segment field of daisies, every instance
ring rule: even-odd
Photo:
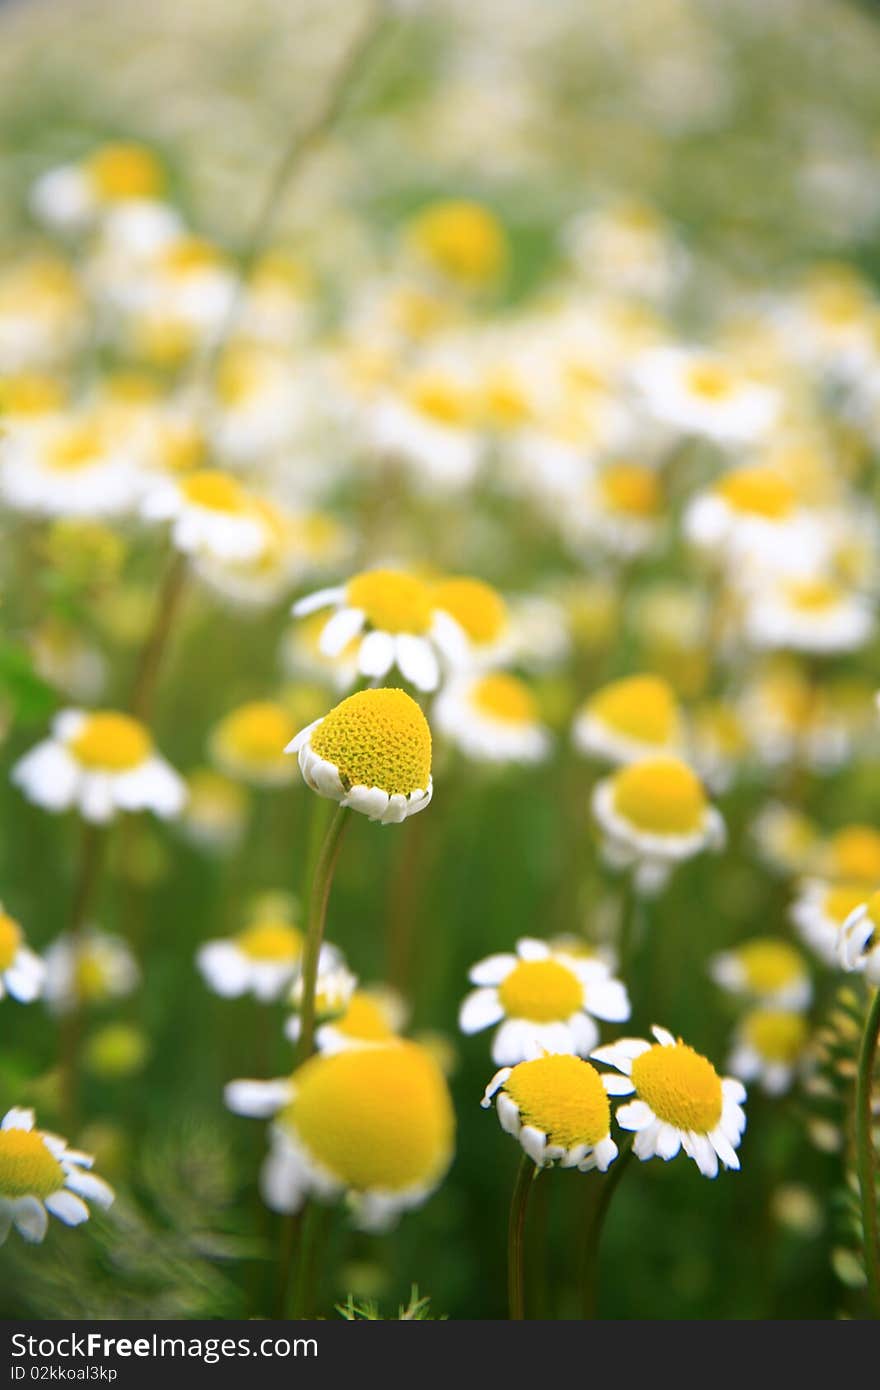
[[[880,1317],[880,473],[880,20],[855,0],[480,0],[152,0],[8,0],[0,5],[0,1109],[0,1311],[5,1318],[816,1319]]]

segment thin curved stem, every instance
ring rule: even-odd
[[[525,1278],[524,1239],[528,1202],[532,1184],[539,1170],[527,1155],[522,1156],[511,1200],[508,1228],[508,1294],[509,1316],[510,1320],[525,1320]]]
[[[856,1108],[857,1169],[859,1179],[865,1265],[869,1300],[873,1317],[880,1317],[880,1232],[878,1228],[877,1165],[873,1141],[873,1080],[880,1036],[880,988],[875,993],[869,1010],[861,1045],[857,1075]]]
[[[132,714],[146,724],[150,724],[161,665],[175,618],[180,608],[187,579],[187,569],[185,557],[177,551],[169,563],[158,595],[152,624],[140,653],[131,696],[130,707]]]
[[[595,1319],[598,1288],[599,1247],[604,1224],[612,1198],[631,1161],[633,1152],[633,1139],[630,1135],[624,1142],[614,1163],[601,1180],[601,1190],[588,1228],[585,1243],[584,1284],[584,1319]]]
[[[315,1001],[320,953],[323,940],[328,901],[335,868],[341,846],[342,836],[349,819],[348,808],[338,805],[327,829],[315,868],[310,890],[306,941],[304,949],[302,972],[302,998],[300,1006],[300,1031],[294,1064],[298,1065],[307,1059],[313,1050],[315,1023]]]

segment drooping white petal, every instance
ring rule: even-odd
[[[620,1127],[632,1131],[639,1131],[654,1123],[656,1117],[651,1109],[644,1101],[635,1100],[617,1108],[615,1117]]]
[[[474,991],[466,997],[461,1006],[458,1020],[461,1031],[469,1035],[495,1024],[504,1016],[504,1010],[499,998],[497,989],[486,987]]]
[[[13,1220],[17,1229],[24,1239],[31,1243],[38,1243],[42,1241],[45,1235],[48,1224],[48,1217],[44,1204],[34,1197],[24,1197],[16,1201],[13,1213]]]
[[[267,1118],[275,1114],[289,1102],[293,1094],[293,1088],[289,1078],[276,1078],[265,1081],[246,1079],[237,1080],[227,1084],[224,1089],[224,1102],[229,1109],[238,1114],[258,1118]]]
[[[361,642],[358,657],[358,670],[362,675],[373,678],[383,678],[394,664],[395,654],[395,639],[389,634],[378,629],[368,633]]]
[[[320,652],[331,659],[339,656],[362,629],[366,617],[361,609],[342,607],[334,613],[323,628],[318,644]]]
[[[51,1213],[67,1225],[74,1226],[78,1225],[89,1219],[89,1209],[85,1202],[71,1191],[62,1189],[45,1198],[45,1206]]]
[[[517,963],[517,957],[511,953],[498,953],[485,958],[473,966],[469,972],[469,978],[472,983],[482,986],[499,985],[515,967]]]
[[[408,634],[399,634],[395,643],[396,662],[404,678],[420,691],[429,692],[435,690],[439,683],[439,665],[434,650],[425,638]]]

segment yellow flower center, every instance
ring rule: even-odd
[[[443,425],[456,426],[464,424],[470,416],[472,404],[464,387],[452,378],[435,372],[420,375],[407,384],[405,394],[409,402],[416,411]]]
[[[531,1125],[546,1134],[549,1142],[567,1148],[582,1144],[593,1146],[609,1135],[610,1111],[608,1098],[598,1072],[590,1063],[569,1055],[552,1055],[517,1064],[504,1084],[504,1089],[517,1104],[522,1122]]]
[[[866,904],[868,917],[875,927],[880,923],[880,892],[874,892],[868,899]]]
[[[247,498],[244,490],[238,482],[228,475],[216,470],[199,470],[183,478],[180,484],[181,493],[189,503],[209,510],[230,514],[242,513],[247,510]]]
[[[854,824],[844,828],[832,837],[828,853],[830,872],[843,880],[869,882],[880,881],[880,832],[867,825]]]
[[[0,414],[6,413],[14,415],[37,416],[61,409],[65,399],[65,392],[61,385],[51,377],[24,373],[0,381]]]
[[[62,1188],[65,1181],[65,1175],[61,1165],[46,1146],[40,1133],[18,1129],[0,1130],[0,1196],[13,1199],[29,1196],[44,1199]]]
[[[721,401],[730,397],[734,391],[734,380],[729,371],[720,364],[708,361],[702,361],[692,365],[687,372],[687,386],[693,394],[703,399],[711,401]]]
[[[517,678],[503,673],[495,673],[479,679],[473,686],[470,697],[473,704],[479,712],[504,723],[519,725],[531,725],[538,721],[538,707],[533,695],[524,683]]]
[[[618,463],[604,467],[599,479],[599,485],[604,501],[611,511],[643,519],[655,518],[661,509],[662,495],[659,481],[654,470],[634,464]]]
[[[143,147],[130,144],[110,144],[96,151],[86,162],[86,172],[93,186],[101,197],[110,200],[155,198],[161,194],[164,182],[161,167],[153,154]]]
[[[166,269],[172,275],[186,276],[216,269],[221,263],[221,257],[216,247],[206,240],[196,237],[185,237],[173,243],[164,253],[163,262]]]
[[[109,979],[107,962],[101,949],[93,950],[85,947],[77,954],[73,969],[73,986],[75,995],[79,1000],[95,1002],[102,1000],[107,996]]]
[[[674,758],[657,758],[634,763],[616,773],[613,780],[613,806],[621,817],[643,831],[659,834],[687,834],[699,830],[703,824],[707,807],[706,798],[698,778],[686,764]]]
[[[264,766],[279,763],[283,760],[283,750],[296,733],[294,722],[284,706],[271,701],[253,701],[245,704],[230,713],[218,726],[217,737],[220,748],[233,758],[249,764]]]
[[[18,923],[6,914],[0,910],[0,972],[4,971],[11,966],[23,941],[23,934]]]
[[[806,613],[818,613],[832,609],[840,602],[842,595],[841,587],[830,580],[816,579],[815,580],[791,581],[786,588],[787,596],[793,608]]]
[[[864,883],[835,884],[826,891],[822,905],[823,914],[840,926],[852,912],[866,901],[867,889]]]
[[[584,1000],[583,986],[571,969],[552,959],[518,962],[499,987],[499,999],[507,1016],[537,1022],[565,1021],[582,1008]]]
[[[265,378],[264,361],[261,356],[244,350],[229,350],[222,359],[217,375],[216,391],[221,401],[226,405],[232,407],[244,404],[250,396],[256,392]]]
[[[67,745],[79,763],[91,770],[111,772],[126,772],[144,763],[150,755],[152,746],[149,734],[139,722],[124,713],[104,712],[88,716],[79,731]]]
[[[399,571],[385,570],[370,570],[355,576],[348,583],[346,590],[347,603],[365,612],[370,627],[394,634],[402,633],[422,635],[430,628],[432,617],[432,603],[429,589],[419,578]]]
[[[52,441],[48,450],[47,459],[49,467],[59,472],[67,473],[90,467],[99,459],[102,451],[102,439],[97,429],[91,425],[74,426]]]
[[[443,580],[433,587],[434,606],[450,614],[459,624],[471,641],[480,644],[489,644],[497,640],[505,628],[507,620],[507,609],[504,601],[494,588],[480,580],[466,577],[454,577]]]
[[[749,988],[759,994],[771,994],[800,979],[804,974],[801,958],[798,952],[786,942],[769,939],[755,939],[738,948],[736,955],[744,971]]]
[[[768,468],[738,468],[717,484],[717,493],[736,511],[756,515],[769,520],[779,520],[789,515],[794,509],[796,498],[794,490],[784,477]]]
[[[176,422],[162,426],[157,430],[159,453],[163,467],[171,473],[176,474],[195,473],[204,461],[207,450],[206,439],[201,430],[193,423]],[[205,470],[201,470],[204,478]]]
[[[722,1110],[722,1095],[721,1080],[710,1062],[687,1045],[680,1042],[670,1046],[655,1045],[634,1060],[631,1075],[639,1097],[644,1100],[659,1119],[679,1129],[704,1134],[713,1130],[720,1121]]]
[[[802,1014],[794,1012],[758,1009],[752,1012],[743,1020],[743,1034],[746,1042],[766,1061],[788,1064],[793,1063],[803,1051],[808,1035],[808,1025]]]
[[[356,991],[351,998],[345,1013],[335,1025],[338,1031],[355,1040],[377,1042],[386,1041],[394,1037],[394,1032],[378,1001],[364,991]]]
[[[500,368],[489,373],[482,386],[482,403],[485,416],[490,426],[501,429],[518,427],[531,418],[532,410],[527,393],[514,372]]]
[[[586,710],[616,733],[645,744],[668,745],[677,741],[680,732],[678,706],[673,692],[668,683],[658,676],[640,675],[616,681],[602,688],[587,703]]]
[[[311,747],[316,754],[336,766],[345,788],[357,785],[382,789],[390,795],[405,794],[427,789],[431,771],[431,733],[423,713],[416,702],[402,690],[387,689],[366,689],[349,697],[333,708],[311,735]]]
[[[481,282],[494,278],[504,266],[507,255],[506,239],[500,224],[490,211],[479,204],[462,200],[453,200],[430,205],[410,223],[409,237],[416,250],[436,268],[453,278],[468,282]]]
[[[395,1191],[436,1180],[448,1164],[453,1142],[454,1118],[446,1082],[431,1054],[414,1043],[402,1042],[373,1048],[355,1049],[309,1059],[295,1074],[296,1095],[280,1121],[289,1124],[314,1158],[348,1187],[358,1191]]]
[[[280,962],[297,960],[301,956],[303,940],[302,933],[295,927],[284,921],[262,920],[254,923],[237,934],[234,942],[246,956],[255,961]]]

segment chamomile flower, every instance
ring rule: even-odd
[[[318,1012],[324,1019],[316,1029],[315,1044],[317,1052],[330,1053],[353,1047],[373,1046],[393,1041],[400,1033],[406,1021],[407,1011],[403,1001],[395,991],[386,987],[358,987],[351,993],[342,1012],[328,1010],[330,1002],[326,987],[329,972],[325,970],[323,984],[319,973],[318,1000]],[[294,1042],[299,1038],[299,1017],[293,1014],[285,1028],[285,1035]]]
[[[0,1000],[7,994],[21,1003],[29,1003],[39,997],[43,990],[46,972],[45,962],[27,946],[21,926],[0,906]]]
[[[39,517],[77,517],[90,518],[113,517],[132,511],[139,499],[142,485],[135,458],[119,444],[100,415],[68,416],[39,431],[16,432],[6,440],[0,454],[0,494],[7,505],[15,510]]]
[[[285,750],[297,753],[301,773],[310,789],[383,824],[398,823],[424,809],[432,799],[431,754],[431,732],[419,706],[404,691],[393,689],[368,689],[349,696],[322,718],[305,727]]]
[[[340,653],[331,657],[325,654],[321,647],[321,637],[327,620],[321,613],[316,613],[291,624],[282,637],[280,652],[280,661],[285,674],[300,681],[304,678],[330,687],[340,693],[350,689],[358,682],[358,663],[360,640],[355,636]]]
[[[550,733],[541,722],[537,701],[528,686],[517,677],[504,673],[452,676],[434,703],[433,716],[437,730],[456,744],[465,755],[478,761],[501,763],[534,763],[544,760],[550,749]]]
[[[90,1213],[87,1200],[107,1209],[114,1200],[113,1190],[104,1180],[89,1172],[93,1161],[90,1155],[68,1148],[65,1140],[54,1134],[36,1129],[34,1111],[15,1107],[8,1111],[0,1124],[0,1245],[6,1239],[13,1224],[25,1241],[40,1243],[46,1234],[49,1213],[70,1227],[88,1220]]]
[[[552,948],[547,942],[524,937],[516,944],[516,953],[502,953],[487,957],[472,968],[468,978],[478,987],[464,999],[459,1015],[459,1027],[468,1035],[499,1024],[492,1041],[491,1059],[502,1067],[540,1056],[544,1052],[587,1056],[599,1037],[595,1019],[620,1022],[629,1018],[630,1008],[626,988],[599,958]]]
[[[875,626],[875,616],[872,606],[864,596],[848,589],[831,579],[819,577],[806,579],[783,579],[755,591],[748,596],[744,622],[746,639],[759,649],[790,650],[819,655],[830,655],[854,651],[864,646],[871,636]]]
[[[616,1093],[618,1078],[604,1077],[587,1061],[572,1055],[553,1054],[539,1056],[499,1070],[486,1088],[481,1104],[488,1109],[494,1097],[497,1116],[503,1129],[517,1138],[526,1155],[540,1168],[558,1162],[561,1167],[604,1172],[617,1156],[618,1149],[610,1135],[610,1110],[608,1093]]]
[[[271,540],[271,534],[253,496],[233,477],[217,470],[199,469],[178,478],[170,478],[158,483],[146,493],[142,506],[142,514],[146,520],[170,522],[173,545],[184,554],[208,556],[223,562],[254,562],[263,554]]]
[[[729,950],[716,954],[709,962],[709,972],[714,981],[732,994],[744,996],[769,1009],[784,1010],[802,1010],[808,1007],[812,997],[811,981],[800,953],[786,941],[771,937],[755,937]]]
[[[481,204],[465,200],[447,200],[429,204],[412,218],[406,228],[406,241],[413,255],[432,271],[453,282],[466,287],[479,287],[492,282],[505,268],[508,253],[506,237],[500,222],[488,208]]]
[[[60,258],[35,254],[0,271],[0,372],[24,374],[60,363],[77,347],[85,334],[84,295],[72,269]],[[29,391],[31,409],[37,404]],[[47,403],[44,398],[40,406],[41,414]],[[19,390],[18,405],[23,404]]]
[[[145,146],[129,143],[115,143],[101,146],[80,162],[56,167],[41,175],[31,187],[30,202],[34,214],[47,225],[62,231],[79,231],[91,224],[102,213],[130,201],[155,201],[161,196],[164,186],[164,175],[156,156]]]
[[[671,756],[658,756],[630,763],[598,783],[593,793],[592,810],[604,836],[606,853],[611,862],[621,867],[636,865],[638,883],[646,892],[664,881],[667,871],[676,863],[690,858],[707,848],[718,849],[724,842],[724,823],[718,811],[710,805],[698,777],[686,763]]]
[[[266,1083],[238,1081],[226,1088],[226,1104],[239,1114],[276,1115],[270,1132],[270,1151],[261,1174],[261,1189],[267,1205],[277,1211],[297,1211],[309,1196],[330,1201],[344,1194],[358,1225],[368,1230],[387,1230],[404,1211],[421,1205],[441,1183],[453,1154],[454,1117],[447,1084],[437,1063],[425,1048],[405,1040],[388,1044],[351,1048],[310,1058],[289,1079]]]
[[[655,1043],[636,1038],[625,1038],[592,1052],[593,1058],[611,1066],[630,1080],[626,1092],[636,1098],[617,1108],[615,1119],[622,1128],[636,1132],[632,1149],[642,1162],[657,1156],[668,1162],[682,1150],[694,1160],[703,1176],[716,1178],[720,1161],[725,1168],[738,1169],[740,1165],[736,1151],[746,1124],[742,1107],[746,1092],[740,1080],[720,1077],[709,1060],[661,1027],[652,1027]]]
[[[579,710],[573,725],[574,745],[582,752],[616,763],[625,764],[658,754],[679,752],[683,741],[683,723],[677,699],[669,683],[659,676],[647,674],[627,677],[610,683],[594,693]]]
[[[480,579],[468,576],[451,576],[440,580],[433,587],[432,594],[435,607],[452,618],[466,639],[460,654],[463,661],[469,666],[499,665],[509,653],[512,638],[510,613],[504,599],[492,586]]]
[[[842,926],[837,944],[839,964],[847,971],[861,971],[871,985],[880,987],[880,893],[875,892],[848,915]]]
[[[652,550],[660,539],[664,515],[663,486],[656,469],[640,463],[616,459],[589,473],[582,487],[559,514],[563,535],[577,554],[592,554],[597,544],[610,554],[623,560],[631,560]]]
[[[202,944],[197,951],[196,963],[208,987],[223,998],[234,998],[250,993],[262,1003],[279,999],[287,990],[300,968],[303,948],[303,933],[274,900],[264,907],[258,907],[242,930],[230,937],[211,940]],[[338,959],[337,952],[324,946],[322,966]]]
[[[780,405],[778,392],[748,377],[723,358],[709,352],[671,347],[662,347],[647,352],[638,359],[632,373],[633,382],[647,412],[660,424],[683,435],[701,437],[724,447],[734,448],[756,443],[768,434],[776,420]]]
[[[165,820],[177,817],[185,804],[186,790],[184,781],[155,749],[149,731],[132,716],[114,711],[88,712],[70,709],[60,712],[53,721],[51,737],[43,740],[14,765],[11,779],[31,801],[54,813],[76,808],[85,819],[98,824],[110,821],[120,812],[150,811]]]
[[[215,725],[208,739],[212,758],[224,774],[255,786],[269,787],[286,785],[293,780],[296,771],[285,754],[286,748],[296,733],[296,725],[289,711],[279,702],[268,700],[246,702],[232,710]]]
[[[789,910],[790,917],[800,937],[822,962],[830,966],[837,966],[841,933],[846,922],[871,893],[875,882],[880,881],[878,876],[871,880],[839,881],[811,878],[804,879],[798,886],[795,898]]]
[[[318,645],[323,653],[331,658],[345,651],[353,639],[359,639],[358,670],[363,676],[382,679],[395,665],[405,679],[421,691],[434,691],[441,680],[438,653],[457,655],[462,652],[463,640],[458,623],[436,605],[429,586],[415,576],[402,571],[378,569],[357,573],[346,585],[320,590],[298,601],[292,610],[295,617],[305,616],[331,606],[335,610],[323,629]]]
[[[803,571],[806,564],[815,568],[826,535],[817,517],[800,506],[795,488],[782,473],[768,466],[748,466],[731,470],[708,490],[695,496],[686,508],[683,525],[686,537],[699,548],[734,565],[753,564],[789,572]]]
[[[473,482],[483,458],[485,447],[470,382],[445,367],[422,368],[396,382],[367,407],[364,422],[365,433],[371,453],[381,460],[392,459],[405,470],[414,487],[421,493],[440,496],[465,488]]]
[[[768,1095],[780,1095],[788,1091],[805,1061],[809,1039],[809,1024],[801,1011],[784,1009],[756,1008],[748,1012],[738,1023],[728,1064],[731,1074],[745,1082],[756,1082]]]
[[[45,953],[46,975],[44,995],[50,1008],[59,1013],[64,1013],[80,1005],[94,1006],[126,997],[134,991],[140,980],[140,970],[130,949],[122,938],[92,927],[75,935],[64,934],[58,937]]]

